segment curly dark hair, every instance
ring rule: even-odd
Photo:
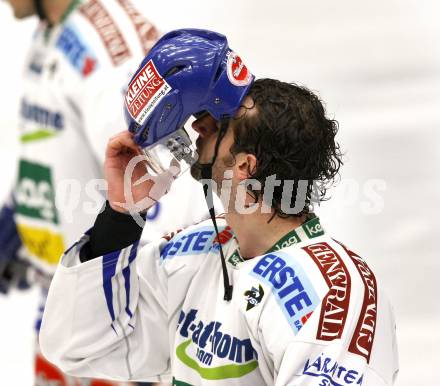
[[[281,186],[275,186],[271,202],[267,203],[275,210],[274,214],[283,217],[308,215],[311,211],[311,203],[326,200],[327,189],[333,184],[343,162],[340,147],[335,139],[338,129],[338,121],[327,118],[324,106],[317,95],[304,87],[271,79],[260,79],[255,81],[248,95],[252,98],[257,113],[246,113],[237,119],[234,126],[234,143],[230,151],[233,156],[241,152],[254,154],[258,160],[256,170],[249,170],[250,177],[257,180],[262,184],[262,191],[249,190],[257,202],[263,193],[267,177],[275,175],[276,179],[282,181]],[[296,181],[289,201],[297,200],[298,180],[307,181],[307,191],[303,197],[304,207],[299,212],[287,214],[282,209],[283,187],[286,180]]]

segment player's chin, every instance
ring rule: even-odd
[[[20,20],[25,19],[29,17],[33,16],[37,13],[36,12],[35,10],[30,8],[26,9],[21,9],[23,8],[13,6],[12,9],[15,19]]]

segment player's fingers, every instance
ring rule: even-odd
[[[113,157],[118,155],[122,153],[131,152],[135,154],[141,154],[141,150],[138,145],[134,142],[132,133],[126,131],[119,133],[109,139],[107,146],[106,155],[108,157]]]
[[[121,141],[127,143],[132,143],[135,145],[133,138],[133,134],[130,132],[126,130],[123,131],[116,134],[111,137],[110,138],[108,142],[110,144],[116,143]]]

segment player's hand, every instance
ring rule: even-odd
[[[107,146],[105,164],[105,174],[108,185],[108,200],[112,208],[117,211],[125,213],[137,213],[144,212],[153,205],[164,195],[169,191],[172,183],[181,170],[177,165],[171,164],[169,169],[161,174],[154,176],[148,175],[146,159],[138,145],[133,141],[133,135],[127,130],[116,135],[110,139]]]
[[[141,148],[133,141],[133,134],[127,131],[124,131],[110,138],[107,146],[104,167],[104,171],[108,186],[108,200],[112,208],[116,211],[126,213],[130,211],[130,207],[134,203],[141,202],[144,198],[148,197],[151,189],[154,184],[152,180],[148,180],[138,184],[135,183],[147,174],[146,164],[143,158]],[[133,166],[127,173],[127,166],[131,163]],[[134,163],[137,159],[139,162]],[[149,208],[142,208],[145,210]]]

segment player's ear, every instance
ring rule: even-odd
[[[254,154],[247,153],[241,153],[236,156],[236,162],[235,166],[236,170],[236,175],[239,181],[242,181],[251,178],[254,174],[256,170],[257,164],[257,160]]]

